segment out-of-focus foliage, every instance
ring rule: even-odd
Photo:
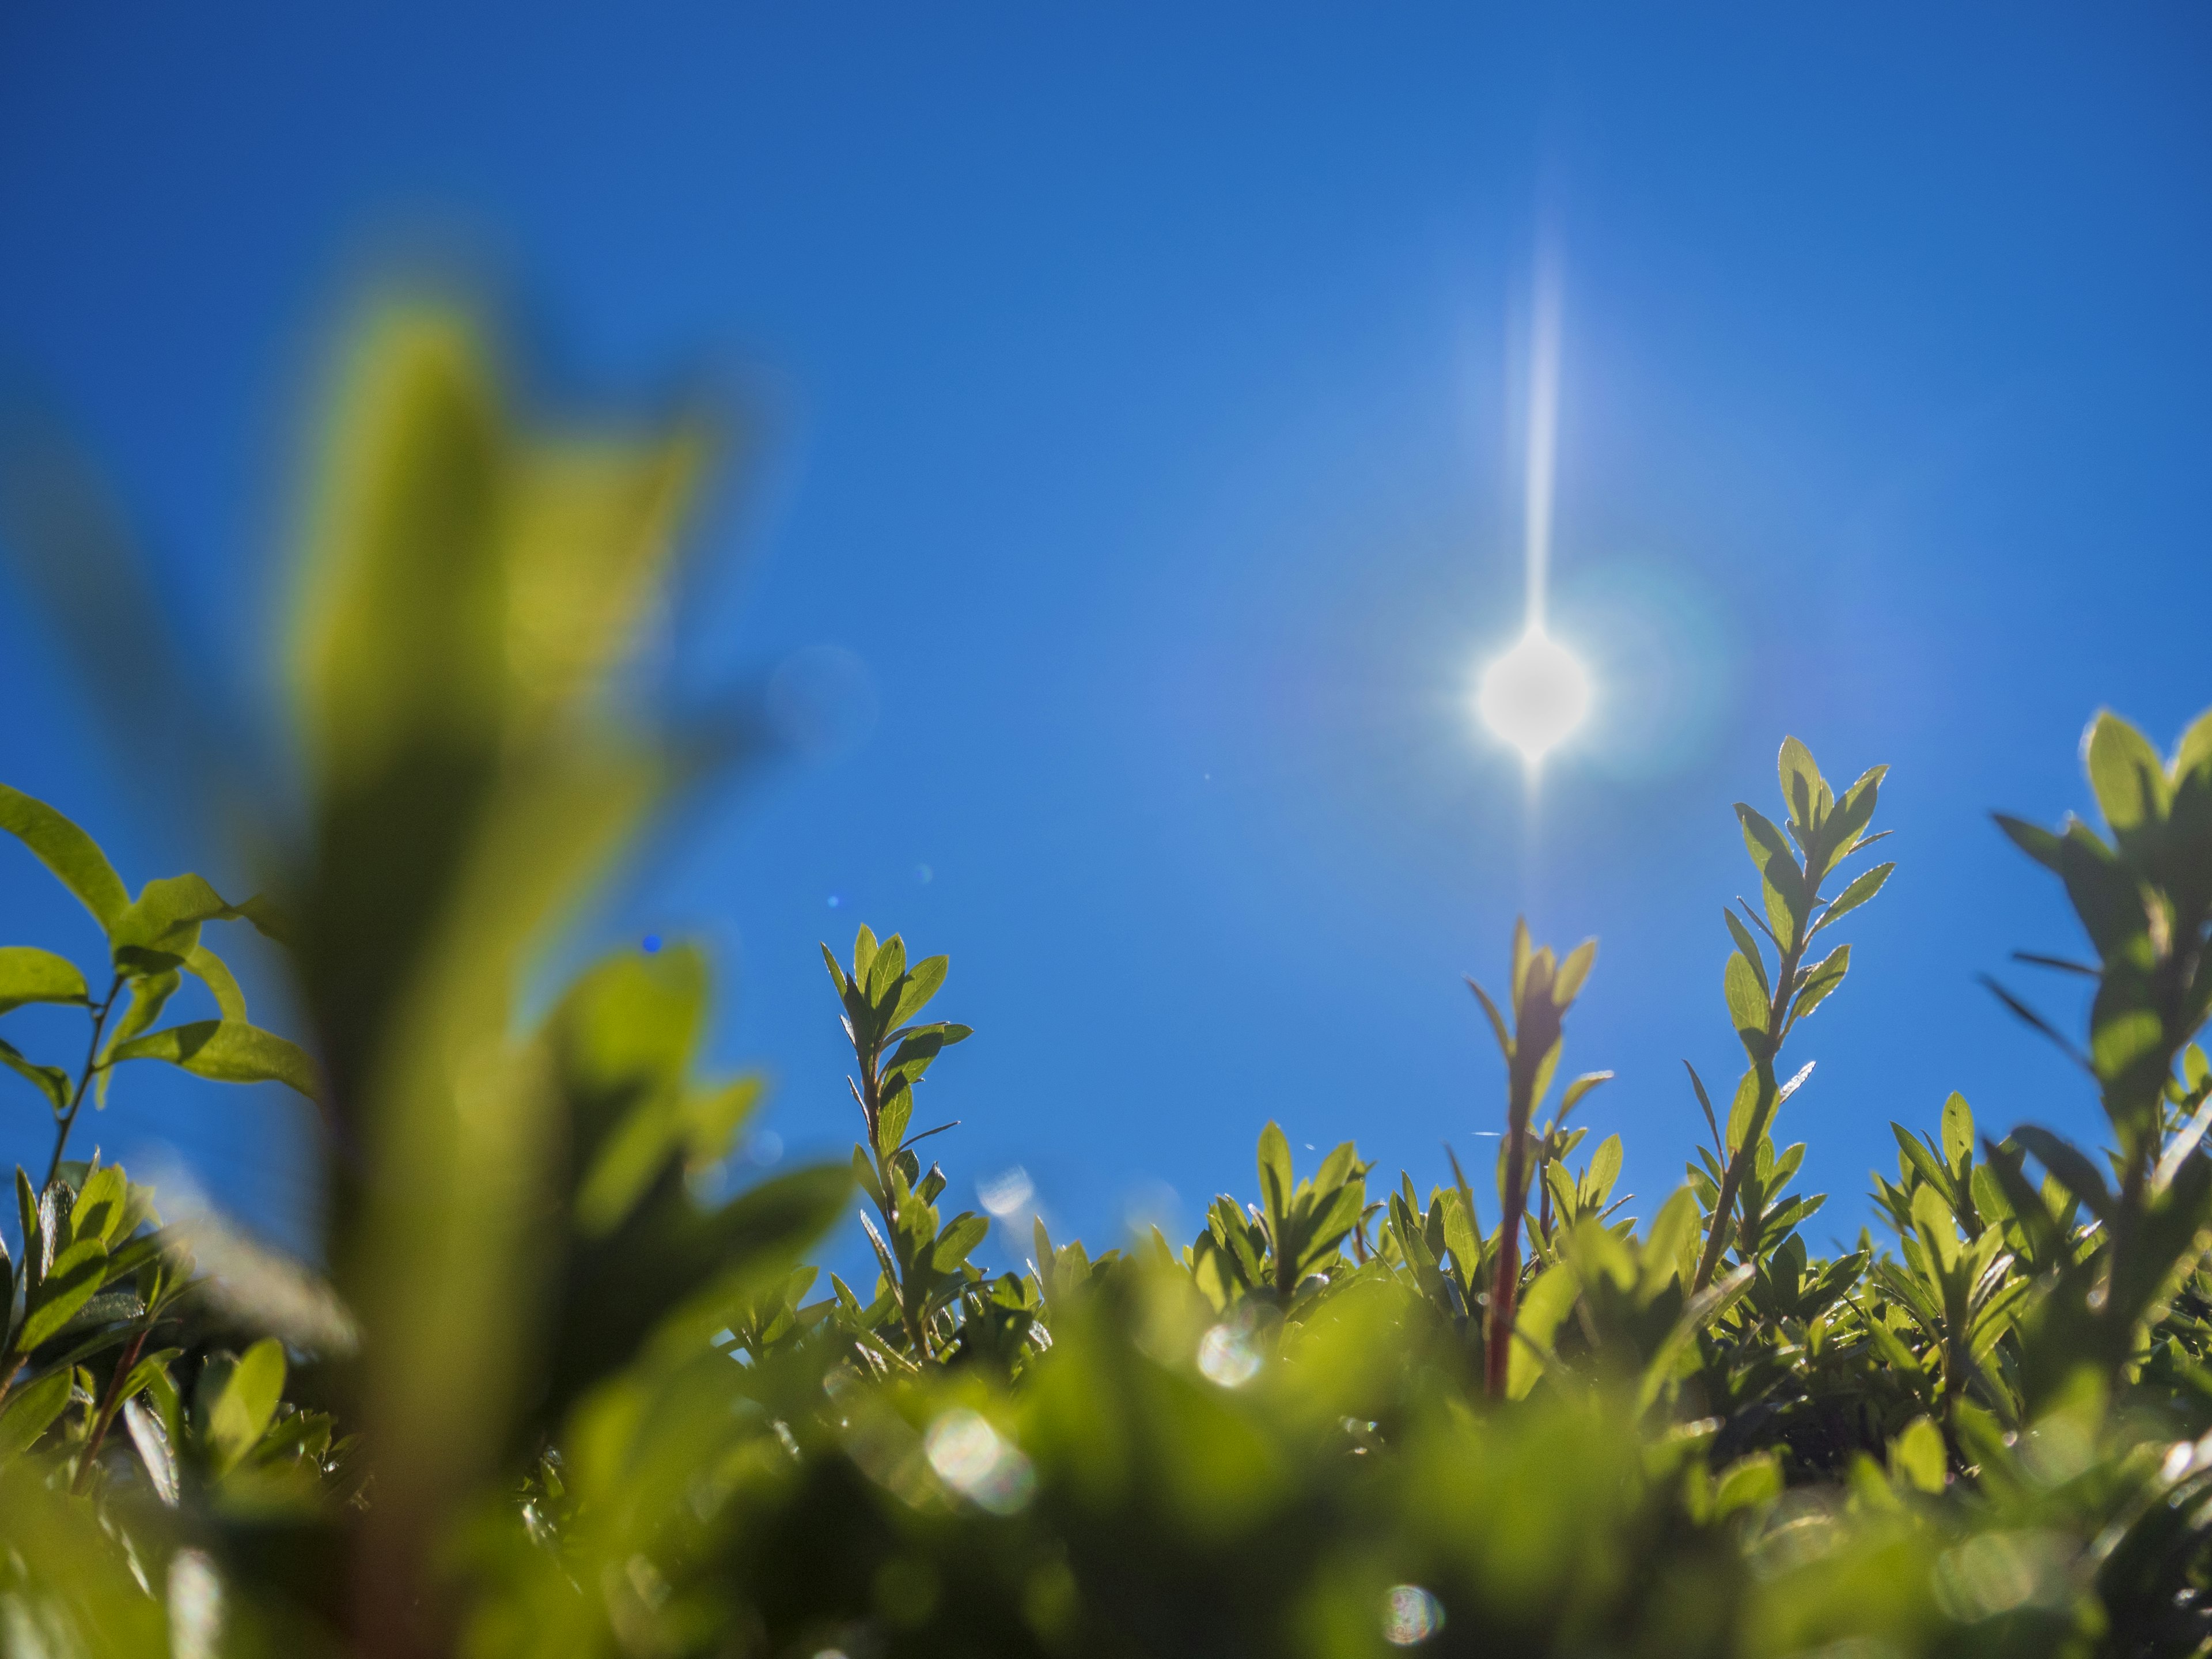
[[[991,1222],[950,1207],[925,1093],[968,1027],[931,1017],[949,965],[867,930],[826,963],[853,1055],[854,1155],[714,1198],[762,1082],[701,1075],[710,975],[692,948],[611,956],[526,1018],[523,993],[558,929],[703,753],[615,693],[621,666],[658,604],[707,442],[690,422],[610,441],[554,437],[516,422],[479,336],[450,313],[395,311],[366,333],[333,418],[288,651],[299,795],[270,805],[265,896],[233,904],[196,875],[127,889],[91,838],[46,804],[0,789],[0,822],[82,901],[105,936],[99,968],[40,946],[0,949],[0,1018],[33,1004],[82,1011],[88,1036],[70,1055],[0,1050],[55,1135],[44,1177],[21,1170],[0,1378],[0,1651],[9,1655],[763,1656],[1513,1653],[1653,1655],[2188,1654],[2212,1651],[2211,1069],[2196,1040],[2212,1001],[2212,715],[2168,757],[2109,714],[2091,726],[2087,762],[2107,830],[2000,823],[2065,884],[2091,954],[2022,959],[2094,982],[2086,1047],[2002,986],[1996,994],[2075,1059],[2105,1107],[2111,1146],[2087,1150],[2029,1123],[1993,1139],[1954,1094],[1874,1180],[1885,1233],[1816,1255],[1786,1115],[1821,1007],[1852,968],[1841,927],[1891,871],[1869,860],[1881,769],[1838,793],[1794,738],[1780,751],[1780,817],[1736,807],[1759,896],[1728,908],[1720,1009],[1746,1055],[1732,1091],[1687,1073],[1711,1133],[1674,1194],[1619,1194],[1623,1148],[1571,1122],[1602,1071],[1553,1088],[1595,943],[1558,954],[1516,928],[1500,997],[1473,988],[1505,1064],[1498,1158],[1429,1187],[1382,1178],[1348,1141],[1302,1172],[1276,1125],[1261,1130],[1251,1199],[1223,1194],[1188,1245],[1151,1231],[1097,1254],[1034,1227],[1026,1272],[990,1275],[974,1260]],[[280,1081],[315,1103],[328,1200],[319,1274],[204,1215],[167,1226],[121,1169],[68,1158],[79,1114],[141,1058],[224,1082]],[[238,920],[278,941],[304,1017],[298,1045],[258,1027],[204,931]],[[854,1204],[875,1271],[858,1286],[801,1261]],[[168,1017],[188,979],[216,1018]]]

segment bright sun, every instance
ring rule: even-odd
[[[1592,691],[1585,670],[1571,653],[1534,623],[1516,645],[1483,670],[1476,705],[1485,724],[1500,738],[1517,749],[1531,768],[1577,729],[1588,714]]]

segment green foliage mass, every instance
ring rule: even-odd
[[[696,420],[599,441],[518,426],[477,334],[449,313],[405,308],[367,331],[332,422],[286,656],[299,747],[298,796],[265,814],[264,896],[234,904],[194,874],[127,888],[91,837],[47,804],[0,788],[0,823],[82,902],[103,936],[98,966],[32,945],[0,949],[0,1018],[34,1004],[82,1012],[77,1058],[0,1051],[55,1139],[42,1179],[21,1170],[0,1366],[0,1651],[10,1655],[711,1656],[1574,1654],[1633,1656],[2179,1655],[2212,1652],[2212,1066],[2194,1042],[2212,1005],[2212,715],[2166,757],[2110,714],[2091,726],[2086,762],[2107,831],[1998,823],[2063,884],[2089,944],[2085,959],[2026,958],[2094,984],[2085,1046],[1999,986],[2004,1001],[2071,1055],[2104,1107],[2110,1144],[2087,1149],[2031,1124],[1993,1138],[1956,1094],[1874,1182],[1883,1233],[1817,1256],[1784,1112],[1811,1066],[1804,1024],[1848,980],[1843,922],[1881,892],[1878,767],[1838,793],[1796,739],[1781,747],[1778,818],[1735,807],[1759,894],[1727,908],[1719,1002],[1745,1057],[1732,1089],[1686,1075],[1708,1128],[1678,1189],[1632,1212],[1618,1136],[1591,1147],[1572,1116],[1607,1072],[1553,1087],[1595,942],[1559,954],[1516,928],[1498,995],[1469,981],[1504,1066],[1497,1164],[1387,1182],[1348,1141],[1301,1172],[1279,1127],[1261,1129],[1251,1198],[1219,1196],[1188,1244],[1151,1231],[1098,1253],[1034,1229],[1027,1272],[990,1275],[975,1263],[989,1218],[954,1213],[916,1100],[968,1027],[930,1018],[949,964],[866,929],[826,966],[853,1054],[853,1158],[714,1195],[763,1085],[700,1072],[712,986],[697,950],[610,957],[550,1000],[525,996],[558,927],[676,790],[727,753],[726,735],[654,725],[619,677],[658,600],[708,444]],[[316,1105],[327,1231],[313,1271],[204,1213],[167,1225],[120,1168],[68,1157],[82,1111],[139,1059],[222,1082],[279,1081]],[[258,1026],[207,934],[241,921],[277,941],[301,1018],[298,1045]],[[857,1204],[876,1269],[858,1288],[802,1261]],[[217,1017],[167,1017],[189,977]]]

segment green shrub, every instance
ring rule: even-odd
[[[0,1015],[32,1002],[82,1007],[90,1036],[74,1066],[0,1048],[56,1129],[44,1179],[17,1172],[21,1240],[0,1361],[0,1650],[9,1654],[710,1655],[1631,1655],[2186,1654],[2212,1650],[2212,1069],[2193,1042],[2212,1004],[2212,715],[2168,759],[2109,714],[2091,727],[2087,766],[2109,834],[1999,823],[2065,885],[2093,956],[2054,965],[2097,983],[2082,1048],[2000,987],[2007,1003],[2075,1054],[2105,1107],[2112,1144],[2088,1151],[2031,1125],[1991,1139],[1955,1094],[1872,1194],[1892,1237],[1816,1257],[1784,1122],[1815,1010],[1848,976],[1841,923],[1880,891],[1877,767],[1838,793],[1794,738],[1780,751],[1780,820],[1736,807],[1762,902],[1729,912],[1721,1006],[1747,1057],[1730,1091],[1689,1075],[1711,1136],[1648,1218],[1621,1214],[1619,1139],[1590,1146],[1571,1115],[1604,1072],[1555,1088],[1567,1018],[1596,957],[1513,939],[1501,996],[1473,988],[1505,1064],[1498,1167],[1386,1181],[1346,1142],[1302,1174],[1274,1124],[1260,1132],[1253,1202],[1222,1195],[1188,1244],[1152,1231],[1097,1254],[1036,1230],[1030,1271],[990,1276],[971,1260],[989,1222],[947,1215],[915,1097],[968,1027],[929,1018],[949,965],[866,930],[827,966],[852,1048],[860,1139],[848,1165],[799,1169],[720,1202],[700,1195],[762,1097],[759,1079],[699,1075],[710,985],[696,951],[610,957],[526,1023],[521,993],[557,926],[714,745],[653,725],[611,684],[662,580],[706,443],[696,422],[603,443],[519,431],[476,334],[443,312],[401,310],[368,331],[337,410],[287,655],[303,763],[263,896],[234,905],[194,875],[128,890],[90,838],[46,804],[0,790],[0,819],[87,905],[106,939],[101,970],[29,945],[0,951]],[[141,1058],[220,1081],[281,1080],[320,1109],[326,1279],[205,1216],[171,1227],[121,1170],[67,1157],[79,1113]],[[303,1047],[258,1029],[204,932],[242,920],[282,942],[305,1018]],[[801,1262],[858,1190],[877,1274],[858,1287]],[[187,976],[218,1017],[163,1023]]]

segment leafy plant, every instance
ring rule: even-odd
[[[44,803],[0,790],[0,820],[83,900],[106,935],[100,972],[33,945],[0,950],[0,1016],[34,1003],[84,1011],[88,1040],[74,1065],[0,1050],[56,1131],[45,1181],[21,1170],[0,1389],[0,1649],[10,1653],[684,1656],[1573,1653],[1727,1656],[2198,1654],[2212,1649],[2212,1071],[2196,1042],[2212,1002],[2212,716],[2168,759],[2109,714],[2092,726],[2086,757],[2109,835],[2000,822],[2064,883],[2095,959],[2026,958],[2095,981],[2087,1044],[2000,990],[2097,1088],[2113,1144],[2089,1150],[2030,1124],[1993,1139],[1956,1094],[1923,1127],[1894,1126],[1899,1164],[1871,1194],[1891,1237],[1815,1255],[1801,1144],[1776,1144],[1780,1110],[1807,1073],[1781,1056],[1852,965],[1829,931],[1879,891],[1893,866],[1845,867],[1872,844],[1880,767],[1838,794],[1795,738],[1780,750],[1781,820],[1736,808],[1761,901],[1729,908],[1722,1003],[1747,1060],[1723,1118],[1692,1068],[1710,1133],[1678,1189],[1644,1204],[1617,1192],[1624,1147],[1571,1120],[1608,1072],[1551,1090],[1595,943],[1559,955],[1516,926],[1504,998],[1475,988],[1507,1070],[1492,1227],[1455,1153],[1425,1195],[1408,1171],[1387,1186],[1347,1141],[1301,1177],[1278,1124],[1260,1131],[1252,1196],[1219,1195],[1182,1250],[1152,1229],[1097,1251],[1034,1227],[1025,1272],[983,1271],[984,1217],[951,1215],[915,1097],[967,1026],[925,1018],[949,966],[863,927],[847,962],[823,948],[853,1057],[854,1155],[726,1193],[728,1161],[766,1093],[759,1076],[702,1074],[713,976],[698,949],[623,950],[548,986],[548,945],[681,781],[741,754],[615,691],[629,646],[659,593],[708,441],[694,416],[595,441],[515,416],[491,352],[464,317],[401,307],[367,331],[334,416],[285,655],[301,750],[300,796],[267,807],[266,899],[232,905],[196,876],[126,890],[88,836]],[[169,1226],[119,1168],[66,1157],[76,1118],[125,1060],[150,1057],[217,1080],[280,1079],[317,1103],[327,1226],[313,1269],[205,1215]],[[299,1044],[258,1029],[202,931],[234,919],[276,938],[304,1016]],[[877,1274],[864,1293],[801,1260],[858,1190]],[[186,977],[207,988],[218,1018],[162,1024]]]

